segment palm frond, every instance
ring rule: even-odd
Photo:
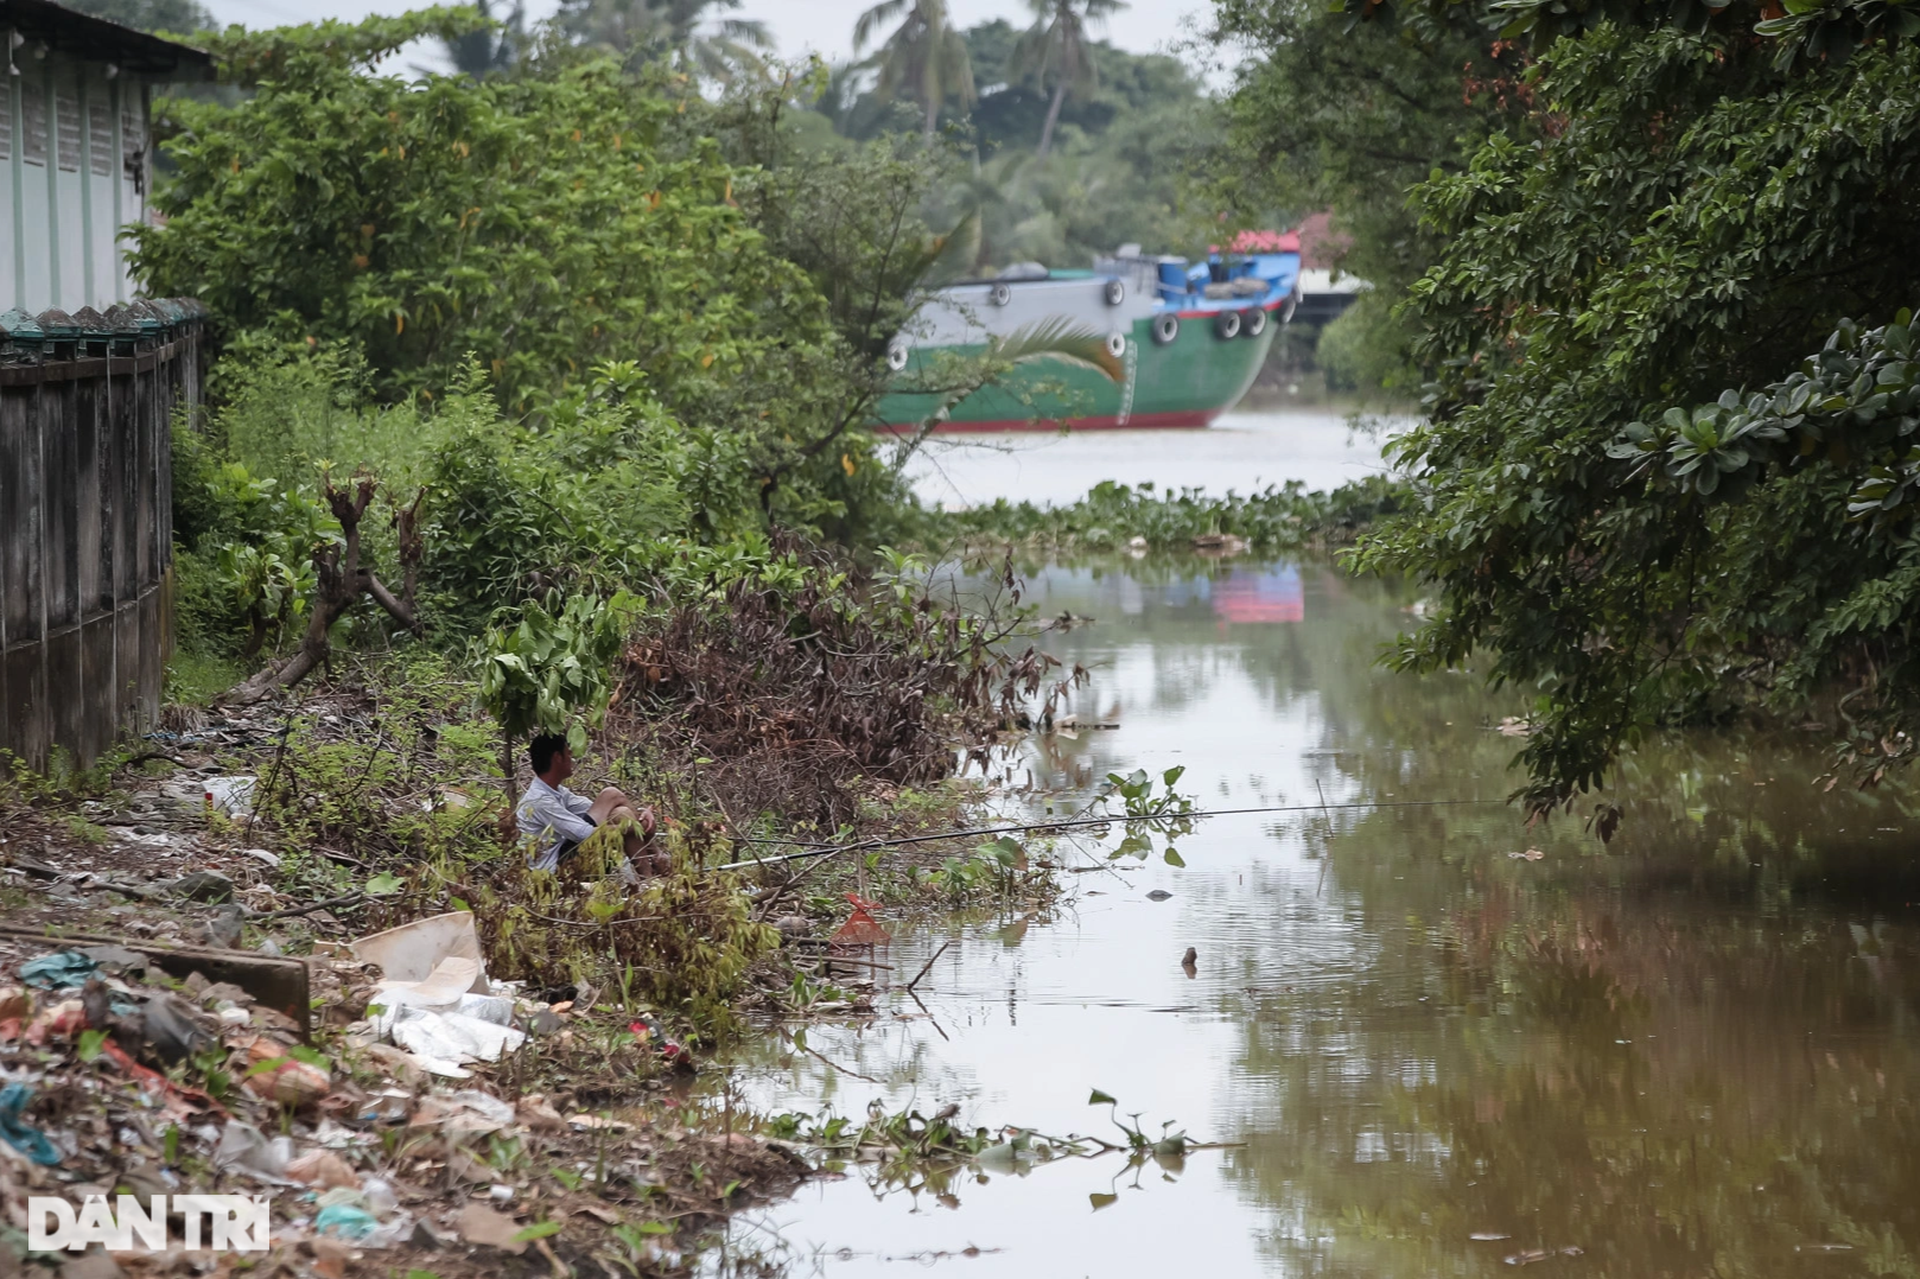
[[[720,35],[737,44],[762,50],[774,48],[774,42],[764,21],[748,19],[722,19],[716,24]]]
[[[1107,347],[1104,335],[1066,317],[1054,316],[1025,325],[1001,337],[991,338],[988,343],[988,358],[1017,365],[1022,365],[1050,359],[1075,367],[1095,369],[1116,383],[1124,377],[1123,366]]]
[[[876,29],[896,18],[912,4],[914,0],[881,0],[860,14],[856,21],[854,32],[854,49],[857,54],[871,39]]]

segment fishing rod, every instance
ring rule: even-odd
[[[819,844],[791,853],[746,859],[711,868],[715,870],[737,870],[845,853],[965,838],[1135,822],[1184,820],[1235,815],[1366,810],[1507,804],[1503,799],[1461,799],[1453,800],[1403,801],[1265,806],[1134,815],[1114,815],[1012,824],[968,830],[959,830],[913,836],[874,839],[847,844]],[[793,841],[741,841],[736,842],[792,843]]]

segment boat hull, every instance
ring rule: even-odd
[[[1261,335],[1219,339],[1210,313],[1183,313],[1175,339],[1163,344],[1154,340],[1151,317],[1136,320],[1125,333],[1124,375],[1118,383],[1092,369],[1047,359],[1019,366],[1001,380],[963,399],[936,428],[939,433],[1178,428],[1204,427],[1240,400],[1257,376],[1282,321],[1272,314]],[[878,405],[876,430],[892,433],[913,433],[939,406],[935,395],[893,393]],[[910,378],[941,350],[973,355],[985,347],[959,345],[916,349],[905,373]]]

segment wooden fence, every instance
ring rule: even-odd
[[[158,716],[172,631],[171,426],[177,408],[197,406],[202,391],[204,311],[197,302],[158,300],[94,311],[0,314],[0,748],[43,770],[58,747],[87,764],[124,732],[149,730]]]

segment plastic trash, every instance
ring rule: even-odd
[[[416,1127],[432,1127],[446,1133],[457,1135],[481,1135],[514,1126],[517,1113],[512,1105],[477,1090],[462,1090],[448,1094],[431,1094],[421,1098],[409,1125]]]
[[[86,1028],[87,1022],[83,999],[69,998],[41,1010],[25,1028],[23,1036],[27,1042],[36,1046],[43,1046],[52,1038],[70,1038]]]
[[[44,1132],[21,1119],[21,1111],[33,1096],[33,1088],[21,1083],[10,1083],[0,1090],[0,1137],[35,1163],[47,1166],[57,1165],[63,1158]]]
[[[489,994],[490,988],[485,975],[484,962],[471,912],[459,911],[430,917],[365,937],[350,945],[355,959],[378,964],[388,982],[426,982],[449,959],[472,961],[471,975],[463,989],[478,994]],[[448,977],[463,969],[447,969],[442,977]]]
[[[42,990],[59,991],[77,989],[98,972],[99,964],[78,950],[64,950],[40,957],[22,964],[18,971],[21,981],[27,986]]]
[[[457,1065],[470,1061],[496,1062],[507,1052],[517,1050],[526,1038],[524,1032],[486,1020],[457,1013],[444,1013],[401,1005],[383,1013],[375,1021],[376,1028],[388,1034],[396,1045],[432,1062],[450,1062]]]
[[[360,1182],[360,1189],[372,1210],[382,1216],[387,1216],[398,1210],[399,1204],[396,1192],[391,1183],[382,1178],[367,1174]]]
[[[207,777],[202,784],[205,805],[209,811],[218,811],[229,817],[244,817],[251,813],[253,795],[257,782],[257,777],[242,775]]]
[[[663,1059],[672,1061],[682,1056],[687,1050],[668,1035],[661,1023],[649,1016],[641,1015],[630,1022],[629,1030],[640,1044],[652,1044]]]
[[[359,1178],[352,1168],[338,1155],[323,1149],[308,1152],[290,1161],[286,1168],[286,1175],[296,1181],[326,1189],[341,1187],[358,1187]]]
[[[272,1099],[294,1108],[326,1095],[332,1088],[331,1074],[327,1069],[292,1057],[287,1046],[262,1035],[247,1050],[251,1066],[242,1086],[255,1095]]]
[[[376,1033],[390,1037],[395,1044],[422,1058],[456,1064],[477,1060],[490,1062],[519,1047],[526,1035],[513,1027],[513,1004],[509,998],[471,992],[479,962],[456,956],[443,957],[423,980],[385,980],[377,986],[374,1001],[384,1009],[371,1020]]]
[[[179,1062],[213,1046],[215,1041],[178,1006],[171,995],[159,994],[150,999],[142,1010],[143,1036],[162,1059],[169,1062]]]
[[[870,912],[881,904],[848,891],[845,895],[852,907],[848,920],[830,937],[830,946],[836,949],[882,945],[889,943],[892,937]]]
[[[321,1209],[315,1219],[315,1229],[318,1234],[329,1235],[354,1241],[364,1240],[374,1232],[379,1223],[372,1213],[362,1208],[347,1204],[336,1203]]]
[[[345,1206],[371,1212],[373,1207],[356,1185],[329,1188],[320,1193],[316,1200],[316,1208],[321,1209],[334,1206]]]
[[[213,1161],[215,1169],[238,1168],[278,1180],[284,1178],[288,1159],[276,1143],[270,1142],[258,1128],[238,1120],[230,1120],[221,1134],[219,1143],[214,1152]]]

